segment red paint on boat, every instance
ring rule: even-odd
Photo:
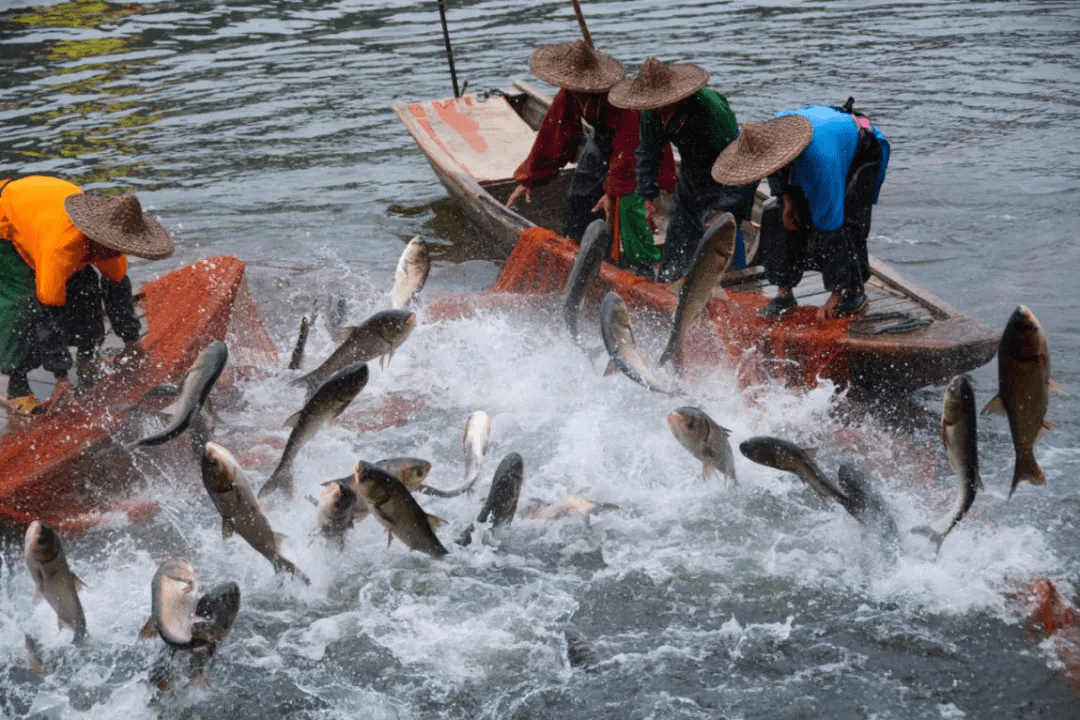
[[[137,296],[145,311],[146,334],[142,343],[150,362],[134,375],[110,374],[81,397],[72,397],[61,412],[43,416],[10,431],[0,440],[0,466],[6,470],[0,478],[0,535],[21,537],[30,521],[37,519],[75,533],[96,524],[87,518],[104,517],[141,485],[142,477],[131,457],[112,437],[128,419],[118,408],[133,404],[150,388],[163,383],[178,383],[199,353],[213,340],[227,340],[235,304],[244,307],[242,323],[261,325],[248,292],[241,260],[221,255],[183,267],[145,285]],[[264,330],[250,328],[233,332],[230,341],[240,337],[257,344],[270,339]],[[277,357],[272,343],[246,353]],[[135,517],[147,515],[143,505]]]

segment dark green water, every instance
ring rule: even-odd
[[[665,426],[671,402],[589,368],[557,322],[496,312],[457,322],[423,324],[335,428],[324,431],[298,458],[298,498],[268,511],[289,555],[314,579],[311,588],[277,580],[266,562],[236,539],[222,541],[214,512],[191,467],[148,456],[141,461],[162,511],[146,524],[113,526],[67,542],[93,638],[87,651],[71,652],[47,605],[36,604],[19,548],[5,548],[0,567],[0,717],[455,718],[1076,718],[1078,698],[1007,596],[1024,580],[1047,575],[1072,592],[1080,578],[1078,398],[1080,165],[1077,148],[1080,12],[1069,2],[587,2],[583,3],[595,41],[634,70],[648,55],[705,66],[741,121],[763,120],[782,108],[855,97],[892,142],[893,156],[874,220],[871,251],[947,301],[998,328],[1020,302],[1032,307],[1049,338],[1055,378],[1071,395],[1052,397],[1048,418],[1057,424],[1036,446],[1049,485],[1023,488],[1006,503],[1013,452],[1004,418],[980,418],[980,458],[987,488],[937,557],[909,529],[945,513],[954,492],[932,423],[911,437],[870,418],[855,428],[868,450],[857,456],[829,413],[836,403],[827,387],[802,396],[771,387],[752,405],[722,372],[702,379],[692,398],[740,439],[771,433],[818,446],[827,470],[853,455],[879,478],[905,540],[899,562],[887,567],[850,517],[820,502],[796,480],[738,459],[739,486],[708,484]],[[382,306],[404,241],[420,233],[437,245],[427,293],[487,287],[500,261],[444,201],[445,191],[390,108],[392,102],[448,96],[450,85],[435,2],[263,2],[0,3],[0,174],[62,174],[88,188],[131,188],[178,238],[173,258],[132,268],[137,282],[211,254],[232,253],[247,261],[252,291],[280,351],[288,352],[300,316],[333,294],[346,294],[357,319]],[[580,494],[621,506],[592,520],[517,521],[501,544],[456,548],[442,563],[405,551],[368,520],[353,531],[342,554],[309,537],[318,482],[348,473],[355,459],[415,454],[433,460],[432,483],[450,487],[461,479],[461,428],[476,407],[490,412],[496,430],[476,495],[423,503],[450,524],[439,533],[447,544],[476,514],[497,461],[513,449],[526,459],[525,501]],[[145,679],[161,642],[137,643],[156,563],[173,554],[190,557],[205,587],[233,578],[243,587],[242,611],[211,672],[212,686],[155,697]],[[447,2],[458,75],[473,90],[495,89],[528,75],[527,58],[537,43],[572,40],[578,31],[568,2]],[[278,425],[302,399],[281,373],[242,384],[242,401],[224,410],[218,432],[261,482],[287,435]],[[377,432],[356,431],[380,399],[395,393],[415,403],[406,424]],[[23,659],[23,632],[39,637],[54,674],[32,676]],[[568,627],[596,663],[586,670],[568,662]],[[996,368],[974,372],[979,404],[995,393]],[[334,344],[319,323],[308,358],[328,355]],[[941,389],[929,388],[917,399],[936,414]]]

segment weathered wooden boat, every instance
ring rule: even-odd
[[[779,321],[760,318],[755,314],[775,293],[758,265],[728,273],[722,281],[730,299],[712,298],[705,312],[713,333],[703,332],[699,322],[689,341],[690,358],[710,366],[727,359],[750,382],[773,376],[793,385],[812,386],[821,378],[866,391],[904,391],[938,383],[987,363],[995,355],[999,333],[914,284],[883,262],[871,256],[872,276],[868,284],[869,312],[859,319],[821,320],[817,309],[826,298],[819,273],[807,273],[795,293],[800,305]],[[503,205],[514,187],[513,172],[528,153],[551,99],[527,83],[517,81],[508,92],[410,103],[395,102],[394,109],[424,153],[449,194],[475,226],[510,253],[493,291],[543,294],[560,292],[574,260],[577,245],[546,228],[560,227],[563,201],[573,169],[568,166],[551,183],[533,190],[532,202],[510,209]],[[633,313],[651,314],[660,323],[674,311],[678,298],[666,287],[605,262],[588,298],[595,304],[608,290],[617,290]],[[756,246],[756,227],[751,221],[743,226],[749,249]]]
[[[163,383],[178,383],[201,351],[211,342],[219,339],[229,344],[231,368],[276,365],[277,352],[259,317],[258,311],[247,289],[243,263],[237,258],[222,255],[186,266],[145,284],[135,298],[146,333],[141,341],[150,361],[134,374],[110,373],[80,397],[72,397],[61,411],[18,423],[10,422],[0,444],[0,537],[21,537],[29,523],[36,518],[69,533],[81,531],[117,512],[133,517],[153,510],[153,503],[133,497],[142,478],[131,454],[116,440],[118,432],[132,417],[121,409],[136,403],[149,389]]]

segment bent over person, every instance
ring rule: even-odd
[[[666,65],[655,57],[646,58],[637,77],[622,79],[609,93],[609,101],[617,107],[641,111],[640,139],[637,151],[637,191],[644,199],[646,218],[651,225],[658,214],[654,202],[659,194],[658,180],[661,163],[661,149],[669,143],[678,148],[680,160],[670,218],[659,270],[659,280],[669,283],[688,273],[694,253],[710,222],[724,212],[731,212],[738,223],[749,218],[756,186],[732,187],[716,184],[710,174],[712,164],[720,153],[739,134],[735,118],[724,96],[706,87],[709,73],[696,65],[682,64]],[[746,266],[740,229],[733,268]]]
[[[821,270],[825,289],[831,293],[823,309],[824,318],[851,316],[864,312],[868,300],[863,288],[870,275],[867,243],[872,205],[876,203],[889,158],[889,142],[867,118],[853,110],[851,98],[845,106],[806,106],[797,111],[785,110],[764,124],[744,123],[739,138],[718,157],[711,173],[718,182],[746,182],[769,176],[775,197],[766,204],[762,218],[760,246],[767,280],[778,287],[778,294],[758,314],[777,318],[798,304],[792,292],[807,268]]]
[[[530,56],[530,70],[540,79],[560,88],[546,113],[529,154],[513,174],[518,184],[505,204],[510,208],[523,196],[531,202],[531,190],[555,178],[561,168],[574,160],[584,138],[584,142],[565,202],[562,234],[580,243],[586,227],[602,213],[630,266],[646,266],[661,258],[645,219],[645,209],[641,199],[635,192],[635,150],[638,144],[639,112],[614,107],[607,99],[608,90],[626,75],[623,66],[615,59],[578,40],[570,44],[540,46]],[[669,190],[674,187],[674,157],[668,145],[659,161],[663,168],[660,185]],[[583,121],[592,127],[587,134]]]
[[[85,194],[72,182],[45,176],[30,176],[12,180],[0,180],[0,371],[8,376],[8,396],[18,411],[30,413],[41,405],[31,392],[26,374],[40,366],[57,377],[51,403],[62,397],[69,387],[68,372],[73,364],[69,346],[77,346],[77,375],[82,389],[95,381],[96,351],[105,338],[104,315],[108,316],[113,331],[126,343],[120,360],[133,361],[143,355],[139,340],[141,328],[132,304],[132,286],[127,274],[126,254],[152,259],[168,257],[174,248],[170,234],[154,219],[142,212],[138,199],[130,193],[109,198]]]

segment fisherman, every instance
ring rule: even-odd
[[[132,303],[132,286],[127,274],[127,254],[156,260],[172,254],[172,237],[156,220],[143,213],[138,199],[130,193],[109,198],[85,194],[73,183],[53,177],[29,176],[13,180],[0,180],[0,371],[8,376],[8,399],[19,412],[30,413],[43,405],[33,396],[26,374],[39,365],[56,376],[56,386],[46,406],[54,408],[70,388],[68,372],[73,363],[68,346],[76,345],[78,389],[85,389],[97,379],[96,350],[105,338],[103,307],[113,330],[126,344],[117,361],[120,366],[133,367],[144,355],[139,339],[141,328]]]
[[[641,111],[640,138],[636,153],[637,163],[636,190],[644,199],[646,220],[654,228],[658,213],[655,202],[658,196],[662,149],[670,142],[678,149],[681,161],[676,180],[676,187],[659,270],[659,281],[670,282],[686,275],[698,244],[710,222],[725,212],[731,212],[738,223],[750,217],[756,185],[733,187],[716,184],[709,173],[715,158],[739,135],[736,120],[724,96],[706,87],[709,73],[696,65],[684,64],[667,65],[654,57],[646,58],[637,77],[623,79],[610,90],[609,100],[613,106]],[[746,267],[745,248],[739,231],[733,268]]]
[[[868,301],[863,287],[870,274],[867,242],[872,204],[876,203],[889,158],[889,142],[866,117],[852,109],[853,98],[844,106],[806,106],[797,111],[785,110],[764,124],[744,124],[740,135],[715,162],[711,174],[717,182],[738,184],[770,177],[770,185],[779,199],[767,202],[762,218],[761,245],[767,280],[778,287],[778,293],[758,314],[765,317],[779,317],[798,304],[792,292],[806,269],[820,269],[826,291],[832,292],[821,312],[825,318],[853,316],[864,312]]]
[[[540,46],[530,57],[530,68],[538,78],[560,88],[547,112],[528,156],[515,171],[514,178],[518,184],[505,204],[511,208],[522,196],[531,203],[531,190],[553,179],[562,167],[573,160],[584,135],[584,143],[565,202],[562,234],[580,244],[585,228],[601,212],[616,241],[626,265],[648,274],[661,256],[647,222],[642,198],[635,193],[635,149],[638,143],[639,113],[617,108],[608,102],[607,93],[626,73],[617,60],[578,40],[570,44]],[[674,187],[675,165],[670,146],[665,145],[657,164],[660,169],[659,186],[671,191]],[[587,134],[582,122],[588,123],[593,129]]]

